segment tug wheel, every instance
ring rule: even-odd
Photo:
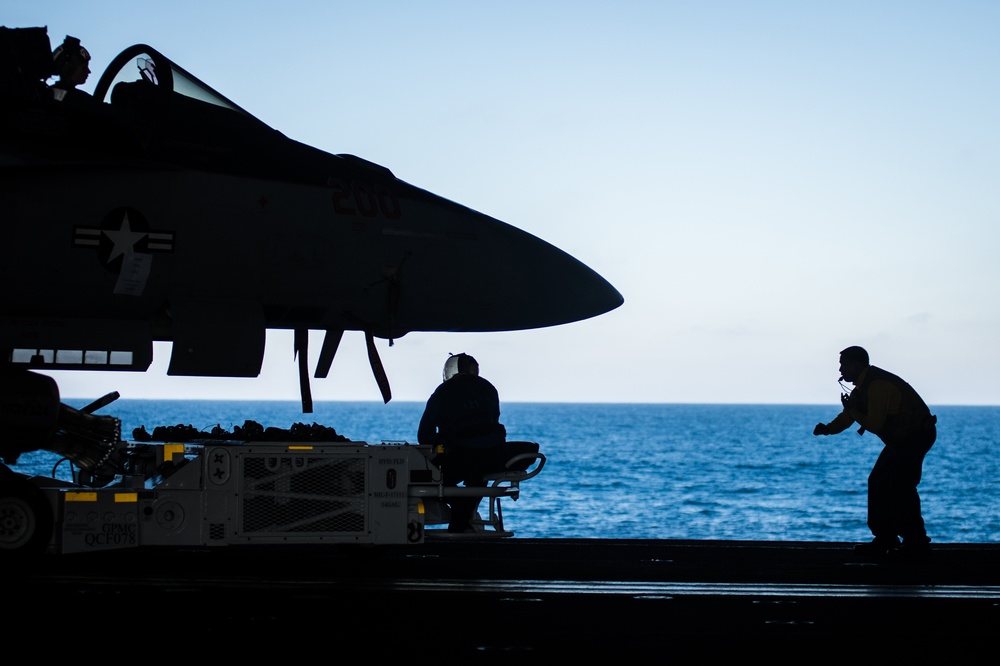
[[[34,554],[43,552],[49,541],[53,527],[53,518],[51,510],[42,492],[35,486],[22,478],[12,475],[1,475],[0,480],[0,554]]]

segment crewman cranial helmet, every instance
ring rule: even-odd
[[[447,381],[458,374],[469,374],[478,375],[479,368],[478,363],[472,356],[464,353],[450,354],[444,365],[443,374],[443,381]]]
[[[53,51],[53,64],[57,72],[60,71],[68,65],[77,62],[89,63],[91,56],[85,47],[83,47],[79,39],[71,36],[67,35],[63,43]]]

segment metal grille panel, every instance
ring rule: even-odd
[[[282,454],[278,455],[246,455],[242,457],[243,473],[241,499],[241,532],[243,536],[339,536],[364,534],[366,530],[366,458],[361,456],[321,456]]]

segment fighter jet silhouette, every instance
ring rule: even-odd
[[[139,43],[120,52],[100,78],[92,97],[76,90],[57,99],[42,83],[51,73],[51,46],[44,28],[1,29],[0,211],[5,237],[0,247],[0,277],[4,285],[0,315],[0,366],[7,365],[8,391],[18,391],[15,369],[145,371],[151,364],[153,341],[172,341],[169,375],[252,377],[260,373],[267,329],[293,330],[305,411],[310,411],[307,342],[309,330],[326,331],[313,376],[326,377],[343,334],[359,331],[366,337],[371,365],[386,403],[392,396],[373,339],[398,340],[411,331],[474,332],[509,331],[554,326],[594,317],[620,306],[624,297],[600,275],[570,255],[527,232],[398,179],[388,168],[349,154],[331,154],[286,137],[216,91],[153,48]]]

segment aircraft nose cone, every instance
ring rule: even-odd
[[[400,294],[397,324],[408,330],[470,332],[508,331],[549,327],[591,318],[621,306],[625,298],[607,280],[582,262],[555,246],[520,229],[473,211],[465,210],[461,216],[463,227],[444,232],[423,250],[417,249],[407,259],[400,276]],[[410,273],[424,276],[421,280],[408,280]]]
[[[508,264],[497,268],[495,307],[508,310],[508,321],[518,322],[517,328],[534,328],[559,325],[587,319],[603,314],[622,305],[624,301],[622,294],[607,280],[582,262],[562,250],[524,232],[520,232],[525,237],[509,249],[512,258]]]

